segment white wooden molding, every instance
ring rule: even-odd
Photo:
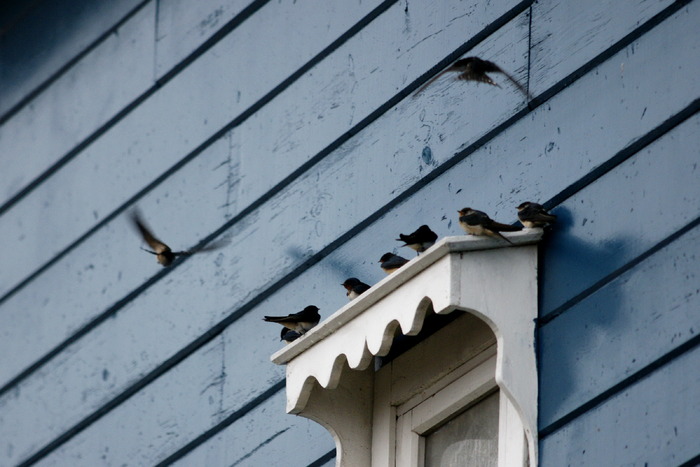
[[[468,236],[447,237],[397,271],[379,282],[357,299],[347,304],[301,338],[272,355],[272,362],[286,365],[287,412],[308,417],[321,423],[334,435],[337,445],[337,465],[371,465],[371,423],[373,370],[370,366],[374,356],[385,356],[390,349],[397,325],[405,335],[415,335],[421,330],[426,313],[432,308],[437,314],[446,314],[458,309],[471,313],[487,323],[496,336],[497,348],[495,382],[520,416],[528,442],[530,465],[537,465],[537,371],[534,343],[537,308],[537,243],[543,234],[541,228],[506,234],[512,245],[498,239]]]

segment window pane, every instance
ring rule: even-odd
[[[497,466],[498,458],[498,429],[499,393],[497,392],[479,402],[426,437],[425,442],[425,467],[480,467]]]

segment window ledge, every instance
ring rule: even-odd
[[[537,243],[542,237],[542,229],[530,229],[506,235],[513,245],[487,237],[461,236],[444,238],[424,253],[378,283],[365,293],[336,312],[305,335],[272,355],[271,359],[274,363],[287,365],[287,411],[314,419],[326,425],[332,425],[328,418],[315,413],[309,402],[323,392],[315,383],[326,389],[337,389],[341,380],[358,378],[342,368],[347,364],[351,369],[363,371],[369,368],[374,356],[385,356],[390,349],[397,325],[405,335],[415,335],[420,331],[426,314],[432,308],[438,314],[446,314],[458,309],[469,312],[486,322],[495,334],[497,342],[496,383],[518,411],[528,440],[531,465],[537,465],[537,375],[534,342],[535,322],[537,315]],[[351,395],[341,396],[346,398],[359,397],[357,391],[348,385]],[[342,438],[332,426],[328,426],[340,444]],[[371,423],[371,413],[361,423]],[[371,411],[371,401],[366,401],[367,411]],[[327,403],[326,410],[333,410]],[[343,404],[337,400],[333,404]]]

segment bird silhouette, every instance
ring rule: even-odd
[[[401,246],[407,246],[419,253],[423,252],[435,243],[438,237],[439,236],[426,225],[422,225],[415,231],[409,235],[399,234],[397,241],[403,241],[405,244]]]
[[[499,223],[491,219],[486,213],[467,207],[458,211],[459,215],[459,224],[468,234],[480,236],[486,235],[491,237],[500,238],[511,244],[513,244],[499,232],[503,231],[520,231],[520,227]]]
[[[370,286],[356,278],[352,277],[345,280],[341,285],[346,288],[347,291],[346,294],[351,301],[356,298],[363,293],[370,289]]]
[[[380,266],[386,274],[390,274],[394,272],[404,265],[409,262],[409,260],[398,255],[388,252],[381,257],[379,261],[381,263]]]
[[[210,251],[218,249],[228,244],[228,241],[223,240],[195,250],[174,252],[169,246],[154,236],[137,209],[131,212],[131,220],[145,242],[151,247],[153,251],[143,248],[141,249],[156,256],[158,263],[165,267],[170,266],[178,256],[189,255],[200,252]]]
[[[546,211],[543,206],[537,203],[526,201],[517,206],[518,213],[518,217],[521,223],[527,228],[543,227],[549,224],[556,222],[557,216]]]
[[[416,92],[415,97],[419,94],[432,83],[446,73],[455,72],[459,73],[457,79],[461,80],[481,82],[495,86],[500,88],[501,86],[495,82],[487,73],[501,73],[510,81],[530,100],[531,96],[524,86],[520,83],[511,75],[491,61],[485,60],[473,56],[458,60],[434,77],[424,85]]]
[[[318,324],[320,320],[319,308],[313,305],[309,305],[299,312],[283,316],[264,316],[263,321],[272,322],[280,324],[286,328],[298,333],[303,334]]]

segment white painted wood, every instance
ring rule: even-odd
[[[528,462],[528,447],[523,424],[521,419],[517,411],[509,399],[505,397],[499,397],[499,435],[498,458],[498,465],[503,467],[518,466],[527,466],[534,465]]]
[[[272,360],[279,364],[287,364],[287,412],[305,414],[305,406],[310,402],[315,381],[330,392],[342,382],[341,368],[346,359],[351,369],[365,370],[373,355],[385,355],[389,350],[394,333],[392,323],[398,322],[404,335],[414,335],[420,330],[424,316],[431,304],[436,313],[448,313],[456,309],[468,310],[488,323],[497,337],[498,349],[495,379],[503,395],[509,398],[522,418],[531,458],[537,460],[537,373],[534,349],[534,320],[537,315],[536,247],[526,246],[540,237],[541,231],[537,229],[510,235],[511,241],[518,246],[493,249],[498,240],[444,238],[421,256],[379,283],[298,340],[273,355]],[[408,439],[410,458],[417,456],[415,442]],[[334,419],[334,423],[345,426],[342,419]],[[487,250],[470,251],[479,245]],[[397,428],[398,433],[406,433],[402,425]],[[397,463],[401,465],[402,459],[397,450]]]

